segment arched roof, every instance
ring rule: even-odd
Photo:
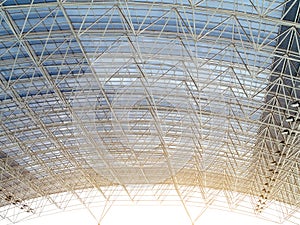
[[[229,207],[281,221],[294,221],[293,213],[298,212],[299,200],[299,119],[298,115],[300,46],[299,37],[299,1],[268,0],[252,1],[202,1],[186,0],[142,1],[24,0],[4,0],[0,5],[0,144],[0,214],[3,219],[14,221],[16,216],[36,214],[46,211],[48,205],[59,207],[64,204],[59,193],[69,193],[85,206],[91,201],[86,192],[101,196],[106,202],[124,195],[129,201],[146,196],[150,189],[155,199],[167,199],[175,193],[177,201],[182,205],[191,219],[189,207],[195,205],[207,205],[216,198],[223,196]],[[241,202],[246,195],[251,203],[245,208]]]

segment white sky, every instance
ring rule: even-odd
[[[121,206],[114,206],[104,218],[101,223],[101,225],[159,225],[190,225],[191,223],[181,207],[168,207],[134,206],[129,207]],[[263,220],[253,217],[225,211],[213,209],[209,209],[197,220],[196,225],[213,225],[217,224],[244,225],[274,225],[278,223]],[[97,221],[85,210],[78,210],[76,211],[65,212],[48,216],[44,216],[39,218],[18,223],[15,225],[58,225],[62,224],[83,225],[97,225]],[[8,224],[5,222],[0,220],[0,225]]]

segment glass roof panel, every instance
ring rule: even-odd
[[[0,13],[0,142],[0,182],[0,204],[3,208],[3,214],[17,208],[22,215],[21,205],[11,199],[31,203],[35,206],[22,207],[30,213],[41,210],[44,206],[39,204],[37,198],[44,197],[55,205],[60,205],[60,197],[52,197],[58,193],[68,191],[85,205],[85,199],[76,192],[93,188],[108,199],[118,196],[119,188],[132,200],[147,185],[161,185],[162,195],[158,198],[169,198],[168,193],[175,193],[187,213],[191,197],[200,193],[210,201],[210,190],[221,191],[231,196],[233,192],[244,193],[253,197],[252,213],[258,214],[282,207],[287,203],[298,206],[298,164],[297,124],[290,124],[298,121],[297,110],[290,108],[293,99],[297,107],[299,89],[297,73],[299,67],[297,49],[299,45],[299,17],[288,14],[296,11],[297,1],[222,1],[88,1],[6,0],[1,3]],[[286,133],[294,134],[295,139],[280,134],[284,127]],[[284,147],[280,147],[279,143],[290,143]],[[115,188],[104,193],[103,188]],[[11,219],[13,215],[1,217]]]

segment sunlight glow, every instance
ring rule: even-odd
[[[139,224],[148,225],[163,225],[167,224],[178,225],[190,225],[191,223],[181,207],[177,207],[169,206],[171,207],[135,206],[131,206],[127,207],[123,206],[117,206],[112,208],[99,224],[104,225],[113,225],[117,224],[132,225],[141,225]],[[255,224],[260,225],[274,225],[279,223],[267,221],[254,217],[216,209],[207,209],[203,215],[198,219],[195,225],[205,225],[224,224],[239,225],[243,222],[243,225],[251,225]],[[66,212],[42,217],[18,223],[16,225],[41,225],[39,224],[48,225],[58,224],[87,225],[96,225],[99,223],[85,210],[76,210],[74,211]],[[5,223],[0,222],[0,225],[4,225]]]

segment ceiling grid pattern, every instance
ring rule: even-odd
[[[104,214],[112,205],[130,201],[147,203],[149,199],[166,203],[177,202],[183,207],[193,225],[208,206],[220,198],[230,209],[281,222],[299,223],[295,215],[299,206],[299,117],[299,79],[300,45],[299,0],[282,0],[240,1],[233,0],[215,1],[173,0],[152,1],[14,0],[6,0],[0,3],[0,144],[0,218],[9,222],[14,222],[56,209],[64,209],[82,206],[92,212],[92,207],[100,203]]]

